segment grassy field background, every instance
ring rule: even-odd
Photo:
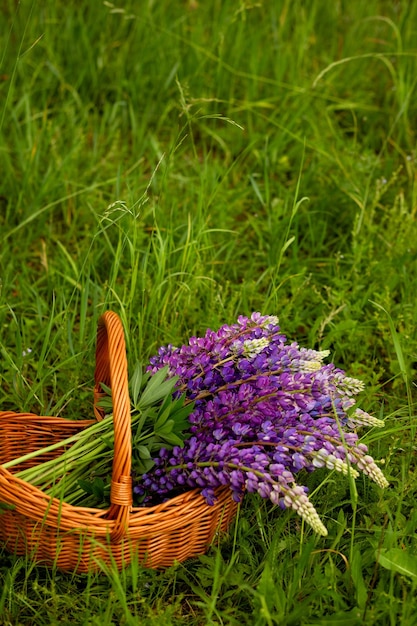
[[[279,316],[283,333],[304,346],[331,350],[331,360],[367,385],[359,406],[386,421],[384,429],[363,434],[373,456],[380,461],[391,486],[384,492],[360,477],[354,489],[342,475],[316,474],[308,478],[313,500],[330,532],[324,540],[299,524],[299,518],[248,496],[229,537],[200,558],[157,573],[134,566],[121,573],[79,576],[50,571],[2,551],[0,555],[0,624],[8,624],[281,625],[411,625],[417,624],[416,464],[417,264],[416,180],[417,66],[417,4],[411,1],[241,0],[86,2],[6,0],[1,7],[0,128],[0,408],[77,418],[91,416],[95,335],[98,316],[109,307],[121,315],[126,330],[129,363],[148,359],[162,343],[182,344],[191,336],[256,311]]]

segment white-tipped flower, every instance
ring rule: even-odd
[[[318,361],[322,363],[324,359],[330,355],[330,351],[328,350],[317,351],[317,350],[305,348],[300,348],[299,351],[301,359],[308,361]]]
[[[269,345],[270,341],[267,337],[257,339],[247,340],[243,342],[243,355],[247,358],[253,358],[262,351]]]
[[[299,350],[300,358],[294,359],[291,364],[291,370],[298,371],[308,373],[314,372],[319,370],[323,365],[323,360],[330,354],[329,350],[318,351],[311,349],[302,348]]]
[[[356,395],[363,391],[365,387],[364,382],[358,379],[346,376],[343,374],[341,374],[338,380],[335,381],[339,390],[348,396],[352,395]]]
[[[389,486],[389,483],[385,477],[381,470],[376,464],[373,458],[369,455],[365,455],[359,459],[357,463],[357,467],[365,474],[369,476],[376,484],[382,488],[385,488]]]
[[[299,360],[297,363],[297,368],[296,366],[297,371],[308,373],[310,372],[314,372],[318,370],[322,367],[322,362],[320,361],[312,361],[306,360],[308,361]]]
[[[372,416],[366,412],[361,409],[357,408],[354,414],[348,418],[348,426],[352,428],[363,426],[366,427],[384,427],[385,425],[384,421]]]
[[[326,449],[323,448],[314,453],[313,462],[314,467],[325,467],[330,470],[338,471],[345,475],[349,475],[350,474],[353,478],[357,478],[360,473],[345,461],[328,452]]]
[[[272,315],[267,315],[269,316],[264,316],[261,325],[261,327],[265,328],[269,325],[271,325],[278,326],[279,322],[279,320],[278,316]]]
[[[327,536],[328,532],[320,518],[315,508],[308,498],[303,488],[298,485],[294,485],[293,487],[288,489],[284,497],[284,502],[287,507],[293,509],[312,527],[314,531],[323,536]]]

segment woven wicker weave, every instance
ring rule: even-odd
[[[15,465],[10,472],[0,465],[0,502],[9,505],[0,509],[0,539],[12,553],[29,555],[37,562],[68,571],[87,572],[99,569],[102,564],[115,565],[120,569],[128,564],[134,556],[146,567],[159,568],[204,553],[216,534],[227,529],[236,512],[236,504],[231,497],[229,488],[222,488],[217,493],[217,501],[210,507],[196,490],[187,492],[159,505],[151,507],[132,507],[130,404],[124,334],[119,317],[109,310],[100,318],[97,335],[94,405],[95,417],[101,420],[102,414],[96,403],[101,396],[101,381],[112,388],[115,438],[110,503],[108,510],[73,506],[47,495],[39,489],[15,476],[13,472],[21,470],[31,462]],[[26,413],[0,412],[0,463],[6,463],[27,453],[57,442],[92,424],[94,420],[71,421],[63,418],[40,416]],[[33,464],[53,458],[63,452],[59,449],[31,460]]]

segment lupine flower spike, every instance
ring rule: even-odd
[[[356,477],[359,469],[382,487],[386,487],[388,483],[363,443],[359,443],[356,428],[362,426],[381,427],[384,423],[355,407],[355,396],[364,388],[361,382],[348,376],[332,364],[323,364],[329,352],[301,348],[296,342],[288,343],[279,326],[277,317],[253,313],[251,317],[239,317],[236,324],[223,326],[216,332],[208,330],[204,337],[192,337],[187,345],[177,348],[170,345],[160,348],[157,355],[151,359],[148,370],[153,373],[168,365],[169,376],[179,376],[176,386],[178,394],[184,393],[195,405],[189,417],[191,437],[181,446],[161,450],[153,469],[139,478],[133,490],[148,504],[171,496],[178,491],[198,487],[209,504],[214,502],[216,487],[228,484],[235,500],[240,501],[245,491],[254,492],[283,508],[292,508],[319,534],[326,535],[327,531],[307,494],[307,487],[297,484],[296,477],[303,469],[309,472],[322,467]]]

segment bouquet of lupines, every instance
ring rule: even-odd
[[[383,426],[383,422],[355,407],[355,396],[364,388],[361,382],[346,375],[332,364],[322,363],[329,352],[300,348],[297,343],[288,343],[280,331],[277,317],[253,313],[251,317],[239,317],[236,324],[223,326],[216,332],[208,330],[204,337],[192,337],[187,345],[161,347],[156,356],[151,359],[145,375],[137,367],[131,381],[132,407],[132,455],[135,497],[137,505],[152,505],[197,486],[209,505],[214,502],[216,488],[225,485],[230,487],[234,499],[240,502],[245,492],[256,493],[282,508],[292,508],[320,534],[326,535],[327,531],[308,497],[306,487],[297,483],[296,476],[302,470],[310,472],[323,467],[356,477],[359,469],[384,488],[388,483],[363,443],[359,443],[356,429],[361,426]],[[110,414],[106,419],[74,436],[66,444],[74,444],[58,458],[18,473],[20,477],[71,503],[92,506],[95,498],[106,504],[111,467],[113,423]]]
[[[296,475],[302,470],[312,471],[324,467],[357,477],[359,469],[384,488],[388,483],[363,443],[359,443],[356,428],[362,426],[383,426],[383,422],[355,407],[355,397],[364,387],[361,382],[346,375],[332,364],[322,364],[329,352],[300,348],[297,343],[288,343],[280,331],[277,317],[253,313],[251,318],[239,317],[236,324],[222,327],[216,332],[208,330],[203,338],[191,338],[188,345],[177,348],[170,345],[159,350],[148,369],[153,374],[167,365],[169,375],[178,377],[176,385],[178,394],[185,393],[188,400],[194,401],[194,408],[189,417],[191,437],[172,449],[161,448],[151,471],[141,476],[134,488],[135,493],[145,496],[145,501],[150,503],[186,489],[198,487],[208,503],[214,502],[216,486],[229,485],[235,500],[240,501],[245,491],[257,493],[282,508],[292,508],[320,534],[326,535],[327,531],[307,495],[307,487],[297,484]]]

